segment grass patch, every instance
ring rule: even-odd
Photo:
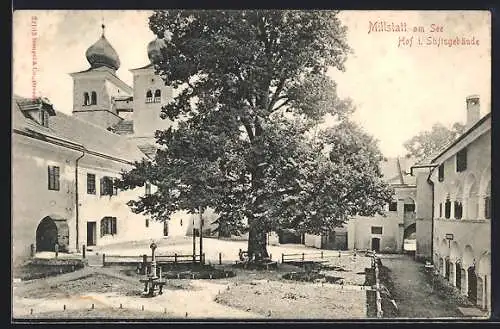
[[[84,263],[80,260],[58,259],[32,259],[19,266],[14,268],[13,275],[15,278],[19,278],[23,281],[45,278],[76,271],[84,267]]]

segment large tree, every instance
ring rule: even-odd
[[[439,123],[434,124],[430,130],[421,132],[404,143],[404,146],[407,151],[407,156],[414,157],[417,161],[421,161],[434,154],[453,141],[463,133],[465,129],[464,125],[458,122],[453,124],[451,128],[449,128]]]
[[[249,231],[248,252],[257,259],[267,256],[266,233],[281,227],[299,228],[312,233],[320,233],[342,224],[350,214],[379,212],[387,197],[377,169],[378,150],[372,147],[372,143],[351,124],[340,124],[340,136],[332,130],[312,140],[311,131],[327,115],[338,122],[344,122],[353,109],[349,101],[337,98],[335,83],[326,74],[328,68],[344,69],[343,65],[350,50],[346,41],[346,29],[333,11],[174,11],[155,11],[149,22],[151,30],[165,41],[161,58],[155,61],[156,71],[166,82],[180,90],[173,100],[162,108],[162,115],[175,123],[169,130],[156,132],[157,143],[161,146],[153,162],[137,163],[132,171],[123,174],[121,188],[132,188],[143,184],[146,180],[158,186],[158,192],[129,202],[136,212],[145,212],[160,220],[168,219],[172,212],[183,209],[195,213],[210,207],[219,215],[218,224],[240,229],[247,222]],[[347,150],[361,150],[335,153],[337,143],[342,143]],[[329,158],[324,149],[328,144],[332,154]]]

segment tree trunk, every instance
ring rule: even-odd
[[[269,256],[267,249],[267,235],[265,231],[259,228],[255,221],[250,225],[248,244],[248,256],[250,260],[260,261],[264,258],[268,258]]]

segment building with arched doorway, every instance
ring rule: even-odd
[[[134,78],[133,87],[121,80],[116,73],[120,68],[119,56],[106,37],[103,26],[102,36],[82,54],[82,63],[85,57],[90,67],[70,74],[73,81],[73,106],[71,116],[59,111],[45,98],[38,98],[15,96],[12,103],[12,204],[13,260],[19,260],[30,256],[33,251],[54,251],[56,243],[60,252],[79,252],[83,245],[89,247],[134,240],[162,238],[167,235],[185,235],[192,230],[193,217],[181,212],[165,223],[154,221],[148,216],[133,213],[127,202],[156,192],[155,187],[147,182],[142,187],[131,190],[119,190],[114,182],[124,170],[131,170],[134,162],[151,159],[156,151],[154,136],[156,129],[166,129],[171,125],[170,120],[160,120],[161,107],[172,98],[172,89],[155,73],[152,60],[161,53],[162,41],[157,39],[150,42],[144,52],[149,59],[149,64],[131,71]],[[199,220],[196,216],[195,225],[199,226]]]
[[[417,254],[433,261],[435,270],[447,279],[449,283],[481,308],[490,310],[491,282],[491,268],[490,259],[491,243],[490,239],[491,225],[491,112],[480,118],[479,97],[474,95],[466,98],[467,119],[466,131],[449,145],[446,146],[426,163],[419,164],[413,168],[417,178],[417,197],[420,203],[428,205],[422,214],[416,213],[420,218],[423,235],[419,233],[419,228],[417,219]],[[426,247],[419,250],[419,245]]]
[[[326,249],[375,250],[379,252],[400,253],[405,251],[405,246],[410,249],[415,240],[415,212],[417,208],[415,178],[409,174],[410,168],[414,163],[414,159],[406,157],[402,158],[392,158],[384,159],[381,163],[381,171],[384,179],[394,190],[393,200],[385,206],[385,215],[365,216],[356,216],[352,218],[342,227],[324,236],[305,234],[304,245]]]

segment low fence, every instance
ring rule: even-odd
[[[342,257],[342,255],[340,251],[338,253],[332,254],[326,254],[322,251],[318,253],[296,253],[286,254],[282,253],[281,256],[281,263],[295,262],[299,262],[312,261],[320,259],[337,258]]]
[[[152,256],[144,255],[135,256],[102,254],[102,266],[115,265],[126,265],[135,263],[144,264],[150,264],[152,261]],[[158,265],[165,264],[191,264],[198,263],[205,264],[205,254],[199,255],[190,255],[174,254],[172,255],[161,255],[155,256],[156,262]]]

